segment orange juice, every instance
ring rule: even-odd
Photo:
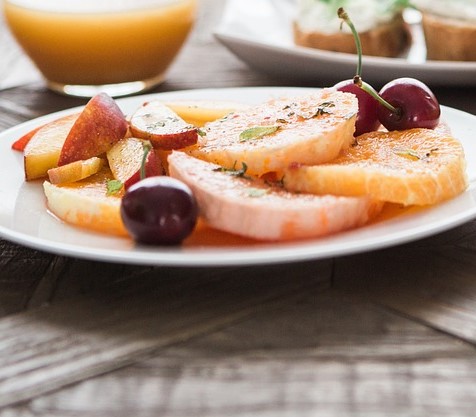
[[[140,81],[156,84],[162,81],[166,71],[182,46],[193,25],[197,5],[195,0],[52,0],[4,0],[4,10],[6,19],[16,39],[50,83],[61,85],[96,85],[128,83]]]

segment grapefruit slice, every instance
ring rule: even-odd
[[[250,175],[260,175],[270,172],[281,172],[292,162],[311,164],[326,162],[336,157],[342,149],[347,148],[354,140],[353,136],[358,105],[355,95],[327,89],[323,89],[315,93],[294,97],[274,99],[260,105],[232,113],[222,119],[206,124],[202,130],[205,134],[200,137],[196,148],[191,150],[194,156],[229,168],[246,164]]]
[[[286,191],[279,185],[273,186],[264,181],[247,175],[245,166],[235,170],[225,169],[218,165],[198,159],[179,151],[173,151],[168,159],[170,175],[186,183],[192,190],[197,199],[201,214],[208,224],[216,229],[242,236],[260,240],[279,241],[323,236],[356,227],[364,224],[381,210],[382,204],[371,199],[367,196],[354,197],[319,196],[308,194],[297,194]]]

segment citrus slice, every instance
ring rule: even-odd
[[[54,185],[47,181],[43,183],[44,190],[47,200],[47,205],[49,210],[60,219],[69,224],[83,228],[107,234],[122,236],[127,236],[128,234],[122,222],[120,214],[120,208],[122,193],[120,192],[112,194],[108,193],[107,186],[108,181],[114,179],[109,169],[105,167],[98,173],[81,181],[60,185]]]
[[[380,212],[383,204],[373,200],[367,196],[357,197],[318,196],[309,194],[293,193],[286,191],[278,184],[273,185],[266,181],[248,176],[245,167],[234,170],[225,169],[218,165],[192,157],[183,152],[175,151],[168,157],[170,175],[186,183],[192,190],[198,202],[201,214],[207,223],[216,229],[242,236],[259,240],[280,241],[324,236],[363,225]]]
[[[330,194],[348,196],[368,195],[379,200],[407,205],[425,205],[434,204],[453,197],[464,191],[467,186],[466,166],[463,148],[459,141],[443,130],[411,129],[405,131],[373,132],[359,136],[355,145],[346,150],[336,159],[328,163],[313,166],[291,165],[284,174],[284,186],[290,190],[320,194]]]
[[[355,121],[358,110],[357,100],[353,94],[339,92],[329,89],[324,89],[311,94],[274,99],[248,109],[232,113],[224,118],[208,124],[202,129],[203,133],[199,139],[196,147],[191,150],[192,154],[201,159],[229,168],[246,164],[249,175],[262,175],[269,172],[281,172],[293,161],[308,164],[327,162],[335,158],[341,150],[351,145],[354,140]]]

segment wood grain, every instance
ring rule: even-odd
[[[88,417],[109,415],[117,417],[136,416],[224,416],[235,417],[250,416],[283,417],[291,415],[308,416],[470,416],[475,400],[476,365],[473,348],[438,332],[355,297],[332,291],[322,292],[318,288],[266,305],[254,314],[189,340],[171,344],[148,358],[115,372],[84,381],[55,393],[32,400],[19,408],[24,411],[54,417],[77,414]]]
[[[236,279],[236,271],[192,271],[189,279],[182,275],[179,280],[172,270],[160,269],[151,271],[151,275],[135,275],[133,280],[142,282],[138,285],[128,285],[121,291],[100,291],[97,297],[68,299],[64,302],[41,309],[0,320],[0,406],[15,403],[89,377],[119,368],[159,348],[183,341],[220,328],[257,312],[285,296],[286,300],[293,300],[296,295],[328,286],[330,273],[329,261],[304,265],[296,271],[294,265],[262,268],[244,268],[240,270],[240,280]],[[213,275],[208,281],[201,278]],[[288,278],[292,270],[293,280]]]
[[[337,265],[334,280],[334,287],[359,294],[422,323],[476,345],[476,282],[475,278],[476,262],[474,254],[474,243],[476,239],[476,225],[472,223],[435,237],[402,247],[362,255],[358,257],[359,269],[355,268],[356,257],[342,259]]]

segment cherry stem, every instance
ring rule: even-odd
[[[401,115],[401,109],[397,108],[392,105],[387,101],[381,97],[375,89],[369,84],[363,81],[360,75],[356,75],[353,79],[354,84],[370,95],[386,108],[393,113],[397,115]]]
[[[375,89],[369,84],[363,81],[361,76],[362,70],[362,48],[360,38],[358,33],[352,21],[343,7],[340,7],[337,12],[339,18],[343,20],[349,27],[351,31],[354,38],[355,43],[357,52],[358,60],[356,75],[353,80],[354,84],[370,95],[378,101],[382,105],[390,111],[398,116],[401,116],[402,108],[397,108],[393,106],[381,97]]]
[[[360,38],[356,29],[353,23],[346,12],[343,7],[340,7],[337,12],[339,18],[343,20],[349,27],[353,35],[355,43],[358,59],[356,74],[361,77],[362,73],[362,48]],[[342,23],[341,26],[342,29]]]
[[[140,171],[140,178],[141,180],[145,179],[146,175],[146,169],[145,169],[147,157],[152,148],[150,142],[144,142],[143,145],[143,149],[144,151],[141,164]]]

